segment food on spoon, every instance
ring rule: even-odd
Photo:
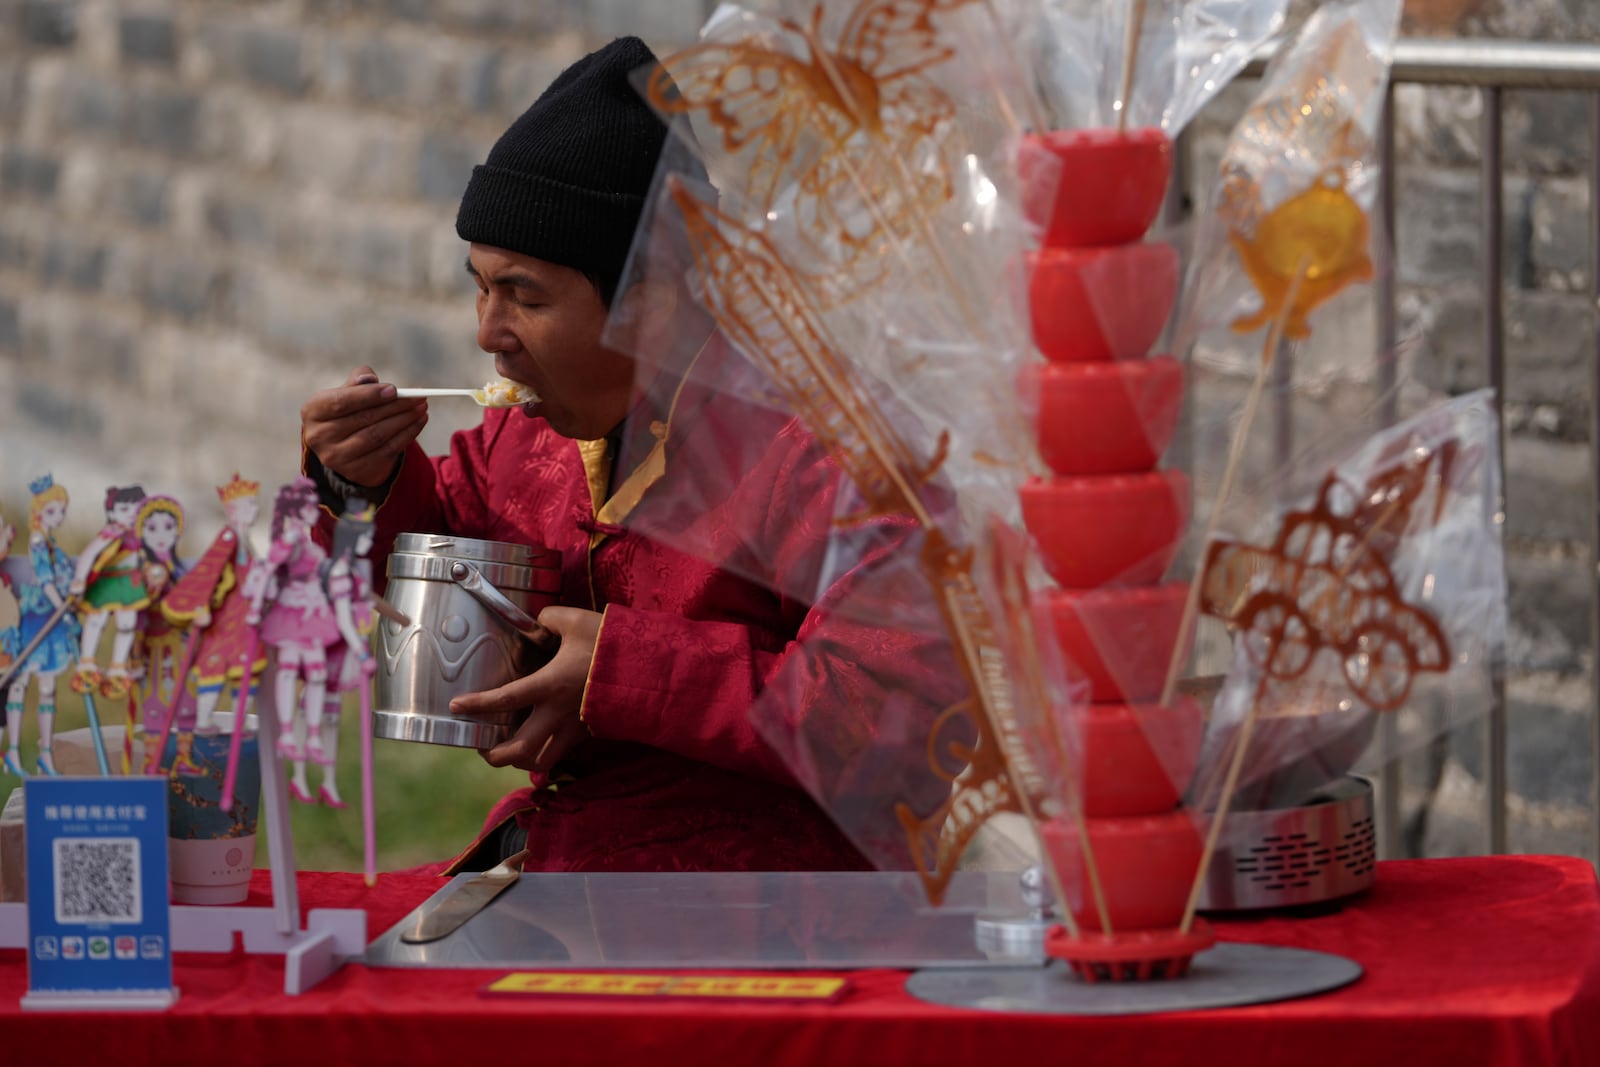
[[[482,388],[473,391],[474,400],[486,407],[511,407],[537,401],[539,397],[533,389],[523,384],[503,378],[488,381]]]

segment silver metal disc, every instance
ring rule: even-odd
[[[980,914],[975,920],[975,935],[978,948],[992,959],[1011,958],[1020,961],[1026,959],[1038,960],[1045,956],[1044,945],[1046,933],[1060,922],[1055,917],[1045,918]]]
[[[906,992],[925,1001],[942,1005],[994,1011],[1079,1015],[1115,1015],[1194,1010],[1263,1003],[1296,998],[1336,989],[1357,980],[1363,972],[1360,964],[1340,956],[1302,949],[1239,943],[1221,943],[1195,957],[1186,978],[1138,982],[1086,982],[1074,975],[1065,962],[1053,961],[1047,968],[1005,969],[945,969],[917,971],[906,980]]]
[[[478,749],[492,747],[511,736],[512,730],[505,725],[471,720],[422,715],[406,712],[378,710],[373,712],[374,737]]]

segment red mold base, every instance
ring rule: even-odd
[[[1123,931],[1110,935],[1084,931],[1079,938],[1072,938],[1063,926],[1053,927],[1045,936],[1045,952],[1052,957],[1064,960],[1079,977],[1087,982],[1109,982],[1166,980],[1180,978],[1187,974],[1194,955],[1211,947],[1216,941],[1215,931],[1202,919],[1196,919],[1186,935],[1177,928]]]

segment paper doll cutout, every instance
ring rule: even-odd
[[[5,731],[9,745],[0,764],[7,773],[25,778],[19,750],[26,693],[30,678],[37,681],[39,745],[36,767],[39,773],[57,775],[52,756],[56,676],[71,665],[78,648],[78,623],[72,612],[73,559],[55,543],[55,532],[66,518],[68,491],[48,474],[30,483],[31,499],[26,559],[7,551],[0,567],[18,604],[19,622],[0,633],[0,648],[12,659],[9,684],[5,694]],[[0,537],[9,546],[16,534]]]
[[[109,488],[105,500],[106,524],[78,557],[71,591],[80,597],[81,636],[79,658],[70,683],[74,693],[102,695],[113,700],[127,695],[132,684],[130,659],[140,613],[149,604],[139,557],[140,546],[135,521],[145,495],[142,487],[134,486]],[[109,620],[115,627],[110,663],[103,673],[95,661],[100,639]]]
[[[134,660],[134,676],[141,680],[129,694],[128,727],[124,747],[124,773],[131,773],[134,733],[142,717],[140,712],[164,709],[180,701],[188,703],[186,690],[179,688],[176,671],[183,658],[184,631],[167,620],[161,609],[161,601],[187,570],[177,554],[176,547],[186,521],[181,503],[168,495],[148,496],[141,504],[133,526],[140,540],[140,565],[149,602],[140,613]],[[201,772],[192,759],[192,720],[186,730],[181,721],[174,769],[182,775]]]
[[[320,717],[308,717],[307,756],[322,768],[322,780],[317,795],[322,802],[339,809],[347,806],[338,793],[335,773],[342,695],[369,686],[377,664],[370,648],[370,637],[377,620],[372,601],[371,564],[366,558],[373,541],[372,511],[361,501],[352,499],[334,529],[331,557],[320,567],[321,583],[333,610],[340,640],[327,649],[327,687]]]
[[[196,732],[212,733],[217,729],[212,719],[224,691],[231,689],[240,703],[232,728],[243,729],[243,714],[267,660],[251,639],[252,631],[246,619],[252,607],[243,588],[257,564],[248,534],[259,515],[259,483],[243,480],[236,473],[230,482],[218,489],[227,524],[196,563],[172,585],[160,602],[161,613],[169,624],[187,629],[184,659],[175,675],[174,701],[181,701],[191,672],[196,677]],[[172,715],[171,707],[160,737],[147,740],[147,773],[157,765]]]
[[[327,757],[327,742],[322,732],[327,686],[327,650],[342,639],[319,573],[328,556],[311,536],[319,511],[317,492],[312,480],[302,477],[280,488],[275,501],[269,553],[259,576],[251,575],[252,617],[259,617],[259,641],[277,651],[277,664],[274,681],[280,730],[277,745],[278,755],[294,764],[289,790],[302,802],[314,802],[305,777],[307,758],[320,762]]]

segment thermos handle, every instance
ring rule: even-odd
[[[519,633],[537,646],[550,647],[560,643],[557,635],[514,604],[495,586],[483,578],[478,569],[469,563],[457,561],[451,564],[449,572],[452,580]]]

